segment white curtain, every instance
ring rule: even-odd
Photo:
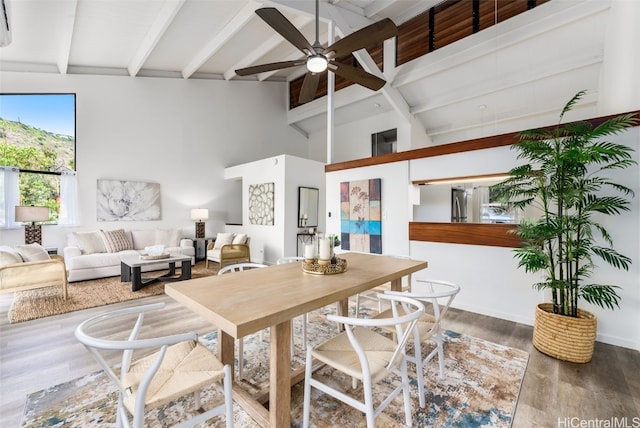
[[[67,226],[76,225],[78,222],[78,208],[77,173],[72,171],[61,172],[60,183],[60,210],[58,224],[62,226]]]
[[[19,206],[19,169],[15,167],[0,166],[0,228],[16,228],[21,227],[21,224],[15,222],[15,206]]]

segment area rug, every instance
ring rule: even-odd
[[[136,292],[131,291],[131,284],[127,282],[120,282],[120,276],[68,283],[68,299],[64,301],[60,287],[50,287],[16,292],[8,313],[9,323],[16,323],[75,311],[110,304],[156,295],[164,294],[164,282],[155,282]],[[217,269],[212,268],[206,269],[203,261],[192,266],[192,279],[217,274]],[[163,271],[146,274],[158,276]]]
[[[427,392],[426,407],[421,409],[418,403],[415,373],[409,364],[412,387],[413,425],[420,427],[510,427],[528,360],[527,352],[446,330],[445,339],[446,378],[441,381],[438,376],[438,365],[436,361],[430,362],[424,375]],[[114,423],[117,392],[103,372],[95,372],[74,380],[39,391],[28,395],[21,424],[22,428],[43,427],[103,427]],[[365,427],[365,420],[361,413],[316,390],[312,390],[311,425],[318,427]],[[269,336],[264,334],[262,341],[257,334],[245,338],[244,353],[246,377],[251,380],[241,382],[242,386],[251,392],[260,390],[268,385]],[[145,426],[161,427],[170,426],[192,411],[193,405],[191,399],[181,399],[148,413]],[[336,333],[335,325],[321,321],[327,313],[327,309],[313,313],[308,328],[310,336],[316,344]],[[376,427],[404,427],[403,399],[399,397],[376,419]],[[314,375],[336,384],[356,397],[361,398],[361,388],[351,389],[351,378],[328,367],[322,367]],[[292,426],[300,427],[302,420],[303,383],[292,388]],[[234,426],[242,428],[259,426],[234,402]],[[221,394],[213,386],[202,393],[202,404],[206,409],[221,400]],[[297,343],[291,364],[294,368],[304,364],[304,349]],[[217,340],[217,332],[200,337],[202,342],[215,352]],[[397,380],[376,387],[377,398],[395,385]],[[224,426],[224,418],[214,418],[201,426],[213,427]],[[295,322],[294,333],[300,333],[301,326]]]

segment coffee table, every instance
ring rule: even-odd
[[[191,279],[191,262],[192,258],[188,256],[170,254],[170,257],[157,259],[144,259],[137,256],[128,257],[121,260],[121,281],[126,282],[131,281],[132,285],[132,291],[137,291],[149,284],[156,281],[165,281],[170,282]],[[169,271],[163,275],[142,279],[141,272],[142,267],[169,263]],[[176,263],[181,263],[181,271],[180,276],[175,276],[175,271]]]

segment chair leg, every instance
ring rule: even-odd
[[[309,428],[310,410],[310,402],[312,370],[312,355],[311,357],[312,348],[309,346],[307,346],[305,374],[304,396],[303,403],[303,428]]]
[[[440,379],[444,379],[445,375],[444,364],[443,341],[440,329],[438,329],[436,336],[436,341],[438,353],[438,357],[440,374]]]
[[[244,379],[243,368],[244,370],[244,364],[243,343],[244,339],[240,338],[239,340],[238,338],[238,376],[239,380],[240,380]]]
[[[409,381],[407,371],[407,366],[406,359],[401,362],[401,375],[403,386],[403,394],[405,411],[405,415],[406,425],[411,428],[412,425],[412,420],[411,401],[409,387]]]
[[[233,410],[232,379],[231,368],[228,364],[224,366],[224,374],[223,385],[225,400],[225,410],[226,428],[233,428]]]
[[[307,329],[308,319],[308,315],[306,312],[303,316],[303,349],[306,349],[307,345]]]
[[[201,398],[200,390],[196,390],[193,394],[194,396],[194,404],[195,410],[199,410],[201,407],[201,402],[200,398]]]
[[[375,428],[375,416],[374,409],[372,388],[371,379],[365,377],[363,380],[363,386],[364,400],[366,420],[367,428]]]
[[[422,354],[420,341],[414,341],[415,345],[415,352],[414,356],[415,360],[417,384],[418,390],[419,400],[419,404],[421,408],[425,408],[426,404],[425,399],[424,374],[424,367],[422,358]]]
[[[126,426],[128,426],[128,417],[125,410],[123,400],[124,396],[120,392],[119,396],[117,408],[116,425],[117,428],[122,428]],[[126,425],[125,424],[125,418],[126,420]]]

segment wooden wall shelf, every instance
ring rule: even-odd
[[[514,224],[486,223],[453,223],[431,222],[409,222],[409,240],[413,241],[436,242],[477,245],[505,247],[517,248],[521,246],[521,241],[512,231],[518,226]]]

